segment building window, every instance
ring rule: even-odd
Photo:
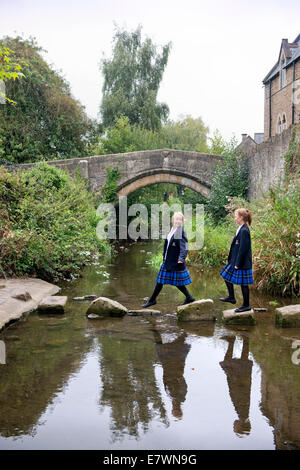
[[[287,69],[283,68],[285,64],[285,59],[283,55],[280,62],[280,88],[283,88],[286,84],[286,70]]]
[[[286,115],[284,114],[283,113],[282,122],[282,130],[288,129],[287,128]]]
[[[279,115],[277,123],[277,133],[280,134],[282,129],[281,117]]]

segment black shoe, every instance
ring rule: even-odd
[[[191,297],[185,299],[185,301],[180,305],[184,305],[194,302],[196,299],[195,298],[191,296]]]
[[[251,307],[249,306],[242,306],[238,308],[233,311],[237,313],[251,310]]]
[[[237,303],[236,302],[236,299],[235,298],[227,297],[221,297],[223,298],[219,298],[219,300],[225,302],[229,302],[233,304]]]
[[[157,303],[156,300],[151,301],[149,300],[141,306],[144,308],[147,308],[148,307],[156,304]]]

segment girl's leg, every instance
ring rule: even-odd
[[[236,313],[241,312],[251,310],[251,308],[249,304],[249,286],[247,285],[243,285],[242,283],[241,287],[243,298],[243,305],[235,310]]]
[[[220,298],[221,301],[228,302],[235,304],[236,302],[234,291],[234,287],[232,283],[226,280],[225,281],[227,287],[228,293],[229,294],[228,297],[224,297]]]
[[[156,298],[160,292],[163,286],[164,285],[160,283],[156,283],[154,290],[151,296],[146,303],[144,303],[142,307],[148,307],[148,306],[156,304]]]
[[[243,298],[243,307],[249,307],[249,286],[247,285],[241,285],[241,287]]]
[[[185,285],[181,286],[177,285],[176,287],[186,296],[186,300],[184,301],[183,305],[195,301],[195,299],[190,293]]]

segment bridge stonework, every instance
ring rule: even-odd
[[[73,176],[79,166],[80,174],[88,179],[90,183],[89,187],[90,191],[99,191],[106,184],[106,168],[118,167],[121,173],[120,177],[117,182],[119,196],[127,195],[139,188],[155,183],[163,182],[176,183],[192,189],[205,196],[210,194],[211,180],[215,165],[222,161],[222,157],[217,155],[213,155],[187,151],[175,150],[156,150],[133,152],[120,154],[93,156],[81,158],[47,161],[47,164],[67,170]],[[21,165],[24,169],[33,167],[34,163]]]

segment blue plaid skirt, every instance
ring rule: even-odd
[[[230,263],[227,263],[225,267],[223,268],[219,274],[223,277],[223,279],[235,284],[241,285],[241,284],[245,285],[254,283],[252,269],[234,269],[234,267],[232,267]]]
[[[189,272],[187,268],[183,271],[167,271],[164,267],[164,263],[163,261],[159,270],[156,280],[157,283],[165,284],[169,284],[177,286],[180,286],[192,283],[192,280]]]

